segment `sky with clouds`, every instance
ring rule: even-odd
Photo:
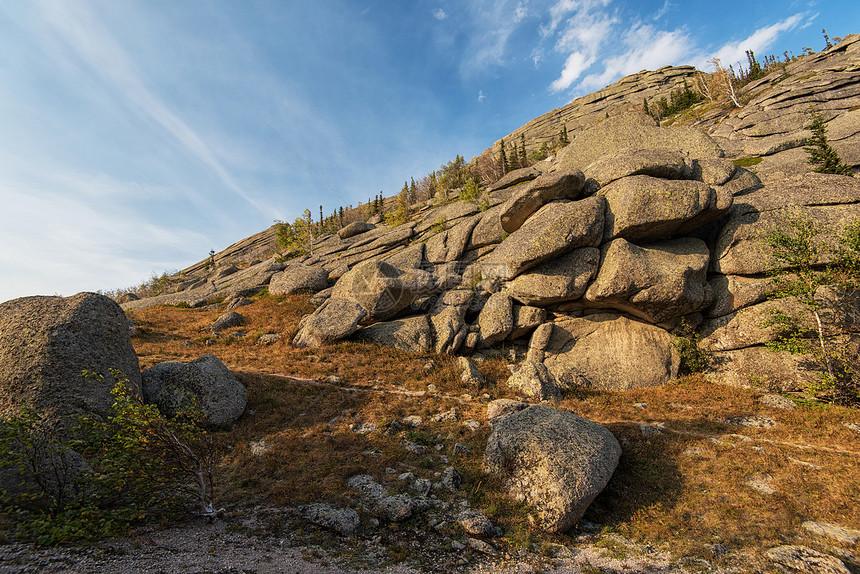
[[[860,5],[854,0],[689,2],[616,0],[317,0],[313,2],[262,0],[34,0],[0,5],[0,301],[27,295],[62,294],[129,287],[156,273],[181,269],[281,219],[291,221],[307,207],[315,214],[365,202],[379,192],[394,195],[409,177],[419,178],[460,154],[468,159],[533,118],[638,70],[691,63],[705,69],[714,55],[727,64],[745,60],[745,49],[763,55],[824,48],[823,27],[833,37],[860,31]]]

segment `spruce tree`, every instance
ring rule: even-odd
[[[521,138],[519,155],[520,165],[522,167],[528,167],[528,161],[525,143],[525,138],[524,134],[521,134]]]
[[[809,155],[808,162],[816,167],[813,171],[822,173],[826,173],[848,175],[852,174],[850,167],[842,163],[836,151],[831,147],[827,141],[826,132],[826,124],[822,116],[816,111],[811,109],[810,112],[813,117],[813,122],[806,128],[813,132],[813,136],[808,141],[809,145],[803,148]]]
[[[501,139],[500,146],[500,153],[499,162],[503,174],[509,173],[510,169],[509,163],[506,155],[505,144],[504,139]]]

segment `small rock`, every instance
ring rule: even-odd
[[[760,402],[764,405],[773,408],[784,410],[794,410],[796,407],[795,402],[786,397],[775,394],[768,394],[761,397]]]
[[[328,375],[330,376],[326,377],[326,382],[332,384],[337,384],[342,382],[342,378],[338,376],[334,375]]]
[[[251,453],[255,456],[262,456],[270,451],[270,445],[266,440],[262,439],[258,441],[249,442],[249,446]]]
[[[459,357],[457,362],[458,368],[461,372],[460,380],[463,384],[469,386],[474,386],[479,388],[484,385],[485,380],[483,375],[472,360],[467,357]]]
[[[772,476],[768,475],[756,477],[751,478],[745,483],[751,488],[762,494],[769,495],[775,494],[777,491],[767,483],[772,480]]]
[[[425,450],[423,446],[417,444],[409,441],[403,441],[404,448],[407,450],[416,454],[423,454]]]
[[[244,324],[244,317],[235,311],[230,311],[220,316],[213,324],[208,327],[208,330],[215,332],[234,327],[240,326]]]
[[[438,389],[436,385],[431,383],[427,385],[427,391],[431,393],[433,393],[437,392]]]
[[[465,545],[457,541],[452,541],[451,544],[452,549],[459,551],[465,549],[466,547]]]
[[[352,476],[347,482],[347,485],[351,488],[357,491],[365,497],[373,499],[385,496],[386,490],[383,486],[374,480],[371,476],[364,474]]]
[[[454,454],[466,454],[470,453],[472,449],[468,446],[459,442],[454,444],[455,445],[453,450]]]
[[[819,574],[850,574],[849,570],[842,561],[832,556],[821,553],[804,546],[787,546],[774,547],[767,551],[767,557],[779,567],[783,572],[790,573]]]
[[[808,521],[802,524],[803,528],[812,533],[821,536],[846,544],[857,544],[860,540],[860,531],[848,529],[838,525],[828,523]]]
[[[746,415],[744,416],[739,416],[726,419],[725,423],[732,425],[759,428],[772,428],[776,425],[776,421],[771,417],[759,415]]]
[[[303,517],[312,523],[325,528],[332,530],[345,537],[353,536],[356,532],[360,523],[360,519],[356,511],[350,508],[341,509],[335,508],[325,504],[314,504],[303,507],[301,510]]]
[[[633,406],[634,408],[641,409],[647,409],[647,403],[634,403]]]
[[[437,364],[434,360],[430,359],[424,366],[424,371],[429,374],[435,370],[437,366]]]
[[[399,475],[398,476],[398,480],[402,481],[411,480],[414,478],[414,474],[410,472],[406,472]]]
[[[404,417],[401,422],[407,426],[413,427],[417,427],[421,425],[423,421],[421,416],[416,415],[409,415],[411,416]]]
[[[453,467],[448,467],[443,471],[442,476],[441,483],[443,487],[453,492],[459,491],[462,484],[462,478],[458,471]]]
[[[373,423],[361,423],[351,425],[351,429],[357,434],[368,434],[377,431],[377,425]]]
[[[788,457],[789,461],[812,470],[821,470],[822,467],[808,462],[793,458],[794,457]]]
[[[230,302],[226,308],[228,311],[233,310],[237,308],[253,304],[253,301],[249,299],[242,297],[234,299]]]
[[[469,538],[467,541],[467,545],[474,550],[475,550],[484,554],[493,554],[497,551],[493,546],[486,542],[479,539]]]
[[[493,523],[487,516],[471,510],[465,510],[458,515],[457,520],[467,533],[474,536],[487,536],[494,537],[499,535],[497,527]]]
[[[376,513],[382,518],[392,522],[401,522],[407,520],[413,515],[415,508],[413,501],[408,495],[401,494],[393,496],[384,497],[376,501],[375,509]]]
[[[411,486],[412,490],[416,492],[420,496],[424,497],[428,495],[432,487],[432,482],[427,479],[416,479]]]
[[[844,422],[843,425],[844,426],[849,429],[855,432],[860,433],[860,424],[852,422]]]
[[[458,410],[455,408],[453,408],[448,411],[443,412],[433,416],[431,419],[435,422],[445,422],[456,421],[458,416]]]
[[[263,345],[270,345],[279,342],[281,337],[280,334],[263,334],[257,340],[258,344]]]
[[[643,437],[648,438],[650,437],[662,435],[666,425],[662,422],[659,422],[650,424],[642,423],[636,423]]]
[[[481,425],[482,424],[478,421],[473,419],[471,419],[464,422],[464,426],[465,426],[474,432],[480,429]]]

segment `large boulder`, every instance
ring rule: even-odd
[[[545,305],[578,299],[584,295],[587,287],[597,274],[600,258],[600,249],[593,247],[583,247],[557,257],[539,265],[520,275],[512,282],[509,292],[512,297],[528,305]]]
[[[68,428],[76,415],[91,413],[106,418],[114,401],[111,390],[117,382],[113,372],[118,370],[127,378],[132,388],[139,389],[141,380],[138,359],[129,337],[129,321],[119,305],[107,297],[92,293],[81,293],[71,297],[39,296],[16,299],[0,304],[0,414],[15,414],[25,404],[49,415],[50,420]],[[87,378],[81,373],[86,370],[96,374],[100,379]]]
[[[510,233],[516,231],[524,222],[542,206],[551,201],[561,199],[573,200],[578,198],[584,186],[585,178],[581,171],[577,170],[569,172],[558,172],[541,176],[526,186],[518,190],[507,200],[500,214],[500,221],[503,231]]]
[[[433,350],[433,335],[428,318],[424,314],[375,324],[358,330],[353,337],[356,340],[397,348],[409,352],[423,353]]]
[[[368,314],[362,319],[363,325],[390,319],[409,306],[418,298],[432,293],[435,288],[435,281],[429,272],[418,269],[400,270],[385,262],[377,259],[369,259],[357,265],[338,280],[332,293],[332,298],[352,301],[360,305]]]
[[[706,278],[709,261],[709,251],[703,240],[692,238],[686,238],[661,242],[645,246],[638,246],[620,238],[605,245],[602,250],[602,262],[597,277],[585,293],[585,300],[599,307],[610,307],[627,312],[653,323],[661,323],[703,309],[713,300],[713,291]]]
[[[550,532],[564,532],[576,525],[589,505],[608,483],[619,461],[622,449],[615,437],[604,427],[568,412],[541,405],[536,405],[493,419],[493,429],[486,448],[483,464],[484,471],[501,477],[510,495],[534,508],[539,527]]]
[[[518,390],[533,400],[541,401],[553,399],[559,400],[562,396],[556,380],[543,363],[528,360],[523,362],[509,378],[507,382],[508,386]]]
[[[144,401],[156,405],[164,416],[172,417],[180,410],[197,405],[202,411],[208,424],[215,426],[223,426],[232,423],[244,413],[247,403],[247,390],[243,384],[236,379],[223,363],[212,354],[208,354],[189,363],[167,362],[157,364],[142,373],[142,393]]]
[[[484,344],[488,346],[505,339],[514,329],[513,301],[507,293],[499,292],[491,295],[481,311],[478,321]]]
[[[561,385],[572,386],[586,384],[595,388],[610,390],[624,390],[661,385],[674,380],[677,376],[680,358],[673,344],[673,337],[665,329],[618,315],[608,313],[557,319],[553,325],[551,339],[546,349],[545,364]]]
[[[718,218],[732,206],[732,194],[716,190],[705,183],[689,180],[669,180],[643,175],[637,175],[620,179],[601,189],[598,194],[606,198],[607,206],[603,240],[608,241],[620,237],[636,243],[652,241],[684,233],[697,228]]]
[[[475,297],[474,291],[467,289],[457,289],[446,292],[431,309],[429,317],[431,322],[435,345],[435,351],[440,354],[453,354],[461,347],[465,337],[465,316]]]
[[[292,342],[294,346],[301,348],[309,347],[315,348],[344,339],[354,333],[359,327],[359,322],[367,315],[367,311],[359,304],[355,302],[339,298],[329,297],[313,313],[302,318],[299,325],[299,330]]]
[[[338,231],[338,237],[341,239],[347,239],[363,233],[365,233],[373,230],[377,227],[371,223],[365,222],[354,222],[347,225]]]
[[[601,186],[605,186],[621,178],[633,175],[648,175],[654,177],[669,179],[690,179],[693,174],[693,170],[685,161],[685,156],[680,151],[662,150],[646,150],[622,149],[610,155],[600,158],[584,169],[586,176],[593,179]]]
[[[493,275],[502,279],[512,279],[528,269],[579,247],[596,247],[600,245],[603,232],[605,198],[596,196],[573,202],[561,200],[548,203],[542,207],[518,229],[507,237],[493,252],[484,265],[487,270],[486,275]]]
[[[321,267],[313,267],[301,265],[295,265],[289,267],[284,271],[273,276],[269,284],[269,294],[275,296],[289,295],[300,293],[315,293],[326,289],[328,285],[329,272]]]

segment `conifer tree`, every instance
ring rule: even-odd
[[[520,143],[519,158],[519,162],[521,167],[528,167],[528,161],[525,143],[525,138],[524,133],[521,133]]]
[[[500,154],[499,161],[503,175],[509,172],[510,168],[508,160],[506,155],[505,144],[504,138],[500,140]]]
[[[813,136],[808,141],[809,145],[803,148],[809,155],[808,162],[815,166],[814,172],[848,175],[852,174],[850,167],[843,164],[837,152],[831,147],[827,141],[826,132],[826,124],[822,116],[814,110],[810,109],[813,119],[812,123],[806,128],[813,132]]]

